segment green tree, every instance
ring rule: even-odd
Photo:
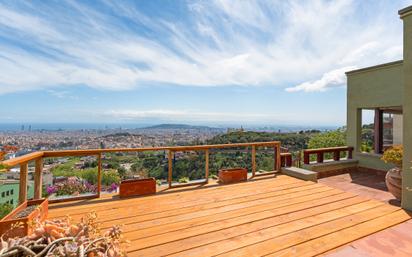
[[[333,147],[344,146],[346,145],[346,132],[340,129],[336,130],[322,133],[320,133],[310,138],[308,145],[309,150],[310,149],[323,148]],[[324,158],[327,159],[331,159],[333,156],[332,152],[331,153],[325,154]],[[340,157],[345,157],[346,153],[342,152]],[[315,159],[316,157],[312,155],[311,159]]]
[[[317,134],[311,137],[309,141],[308,146],[309,149],[322,148],[330,147],[345,146],[346,144],[346,134],[344,131],[340,130],[334,130],[336,131],[331,131]]]

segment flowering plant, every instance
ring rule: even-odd
[[[386,150],[383,155],[381,159],[386,163],[391,163],[399,167],[402,167],[403,153],[403,146],[401,145],[396,145]]]
[[[66,181],[58,183],[54,184],[56,185],[51,186],[46,189],[48,194],[54,194],[54,192],[57,196],[66,195],[76,195],[84,193],[95,193],[97,189],[98,188],[94,185],[90,184],[89,182],[85,181],[82,180],[77,177],[69,177]]]
[[[116,192],[118,187],[119,186],[115,183],[112,183],[108,189],[106,190],[109,192]]]

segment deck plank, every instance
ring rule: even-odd
[[[216,200],[202,204],[194,204],[197,202],[191,202],[191,204],[185,205],[170,206],[170,208],[161,208],[151,211],[142,212],[142,209],[140,205],[135,205],[122,209],[121,213],[117,210],[101,212],[99,216],[101,221],[107,221],[116,220],[120,218],[133,218],[133,222],[169,217],[192,212],[232,205],[250,201],[263,199],[265,198],[283,195],[301,191],[305,189],[309,189],[316,187],[313,184],[307,182],[305,183],[297,183],[278,186],[264,193],[258,192],[255,194],[248,195],[241,197],[232,198],[228,199]],[[320,185],[316,185],[317,189],[321,187]]]
[[[194,222],[192,221],[187,221],[168,224],[162,226],[150,227],[146,229],[134,230],[125,233],[129,240],[134,240],[175,231],[186,231],[186,229],[193,230],[201,229],[201,227],[208,227],[213,229],[216,224],[216,226],[221,223],[229,227],[230,225],[237,224],[242,224],[243,221],[247,223],[250,222],[268,217],[287,214],[323,205],[326,203],[333,204],[336,202],[350,199],[354,202],[361,202],[367,200],[360,198],[348,193],[339,193],[319,199],[317,197],[313,200],[306,198],[304,202],[293,203],[289,205],[281,205],[271,206],[267,209],[261,211],[234,217],[232,213],[228,213],[220,220],[215,217],[206,217],[204,220],[200,219]],[[214,226],[210,226],[211,222]]]
[[[315,256],[326,252],[331,249],[339,247],[348,243],[390,227],[401,223],[411,219],[411,214],[403,210],[398,210],[393,212],[357,225],[347,228],[301,244],[270,255],[271,256]]]
[[[146,197],[130,198],[122,200],[105,198],[82,201],[71,204],[52,204],[49,211],[49,217],[61,217],[68,214],[76,220],[86,213],[95,210],[103,229],[116,224],[123,224],[125,238],[131,241],[128,251],[128,256],[212,256],[216,255],[235,256],[261,256],[266,255],[281,256],[312,256],[324,253],[360,238],[410,219],[410,215],[398,207],[391,206],[381,202],[352,194],[321,184],[299,180],[291,177],[281,175],[276,177],[223,186],[208,185],[187,190],[175,190]]]
[[[255,213],[277,205],[286,205],[303,200],[302,199],[321,197],[315,194],[318,193],[323,193],[322,196],[325,197],[332,194],[340,193],[341,191],[328,188],[319,187],[300,192],[292,193],[291,194],[273,197],[237,204],[199,211],[175,216],[143,221],[136,223],[133,217],[130,218],[114,220],[107,223],[103,223],[103,228],[113,225],[122,224],[127,225],[126,230],[137,230],[153,226],[158,226],[181,221],[194,220],[201,218],[211,219],[211,216],[216,214],[222,217],[227,217],[231,215],[235,217],[251,213]]]
[[[152,211],[156,211],[160,208],[164,208],[164,206],[181,207],[182,205],[191,203],[200,204],[215,201],[242,197],[261,192],[267,192],[271,187],[276,190],[277,186],[281,186],[289,184],[299,184],[303,182],[286,176],[279,176],[273,179],[267,179],[256,181],[251,181],[221,186],[214,186],[202,188],[190,191],[177,191],[174,193],[163,193],[142,197],[134,197],[123,199],[116,198],[112,199],[95,199],[79,202],[79,205],[75,204],[55,204],[50,207],[55,210],[51,213],[51,217],[64,217],[68,210],[72,217],[89,213],[91,209],[98,211],[104,211],[122,209],[131,205],[136,206],[141,206],[140,212]],[[236,191],[236,194],[226,194],[224,193]],[[205,196],[199,199],[198,195]],[[67,207],[65,205],[74,205]]]
[[[344,228],[350,227],[383,215],[392,213],[396,210],[391,206],[383,204],[378,206],[345,216],[337,216],[336,219],[328,220],[324,220],[318,223],[314,226],[307,226],[288,234],[271,238],[271,239],[242,248],[238,248],[231,252],[227,252],[222,256],[261,256],[270,254],[274,252],[275,257],[277,255],[276,251],[287,248],[293,249],[294,245],[331,233],[338,231]],[[378,202],[374,201],[372,202],[376,203]]]
[[[128,250],[132,251],[136,249],[148,248],[141,251],[141,255],[148,256],[155,256],[160,253],[160,255],[165,254],[169,254],[172,252],[178,252],[192,248],[220,241],[226,239],[227,235],[234,236],[257,231],[263,228],[271,227],[325,212],[342,208],[368,200],[357,198],[350,198],[344,200],[324,205],[298,211],[291,212],[286,208],[271,212],[264,212],[243,217],[236,219],[230,219],[214,223],[212,227],[208,225],[189,228],[184,230],[175,231],[174,233],[162,234],[157,236],[149,237],[138,240],[133,240],[133,246]],[[159,245],[159,247],[153,247],[153,246]],[[173,242],[167,244],[167,242]],[[152,247],[151,249],[147,247]]]
[[[260,249],[263,247],[263,243],[268,240],[282,238],[281,236],[295,232],[293,239],[299,238],[302,234],[302,230],[309,227],[318,225],[341,217],[345,217],[354,213],[365,211],[378,206],[382,206],[382,204],[375,201],[370,201],[358,204],[332,211],[294,221],[276,226],[266,228],[264,227],[257,231],[250,233],[246,233],[240,236],[233,237],[214,243],[195,248],[182,252],[170,256],[213,256],[226,253],[230,251],[240,250],[239,251],[247,250],[247,254],[240,254],[241,256],[245,256],[249,254],[262,256]],[[253,247],[254,250],[259,249],[259,252],[253,251],[248,251],[247,246]],[[227,256],[235,256],[239,254],[236,252],[235,254],[231,253],[227,254]],[[270,244],[271,247],[274,244]]]

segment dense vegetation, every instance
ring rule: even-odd
[[[296,133],[285,133],[251,132],[238,131],[222,134],[209,139],[203,144],[215,144],[278,141],[282,142],[282,147],[286,148],[293,153],[295,158],[299,156],[302,149],[338,146],[345,145],[345,132],[341,130],[321,133],[320,131],[313,130],[311,131],[303,131]],[[111,154],[105,154],[103,161],[104,170],[102,176],[103,185],[109,186],[114,183],[117,184],[121,179],[138,175],[142,177],[154,177],[159,180],[163,180],[167,179],[168,167],[167,152],[163,151],[150,151],[146,152],[127,154],[123,153]],[[173,157],[173,180],[184,183],[190,180],[194,180],[204,178],[205,162],[204,152],[187,151],[189,152],[176,152]],[[251,171],[251,148],[231,148],[229,149],[219,149],[210,151],[210,172],[211,176],[216,175],[221,168],[244,167]],[[83,169],[74,169],[74,164],[79,161],[79,158],[71,158],[69,162],[55,167],[52,171],[55,176],[76,176],[88,181],[90,183],[95,184],[97,180],[97,162],[93,160],[85,163]],[[256,161],[258,170],[273,170],[274,164],[274,153],[273,148],[261,147],[257,149]],[[126,170],[122,165],[129,164],[130,169]],[[200,144],[197,140],[190,144]]]

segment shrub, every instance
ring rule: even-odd
[[[13,209],[13,205],[12,205],[8,203],[2,203],[4,204],[0,204],[0,219],[1,219],[11,212]]]
[[[391,163],[399,167],[402,167],[403,153],[403,147],[402,145],[399,145],[391,147],[385,151],[381,159],[386,163]]]
[[[119,175],[116,170],[107,170],[102,172],[102,185],[104,185],[108,186],[114,184],[119,184],[121,180],[121,179]]]
[[[190,181],[188,177],[182,177],[180,178],[179,178],[178,182],[181,183],[188,183]]]
[[[67,195],[75,195],[85,193],[93,193],[97,191],[96,186],[93,185],[76,177],[69,177],[67,180],[61,183],[58,183],[53,186],[47,188],[47,192],[49,195],[54,193],[58,196]]]

